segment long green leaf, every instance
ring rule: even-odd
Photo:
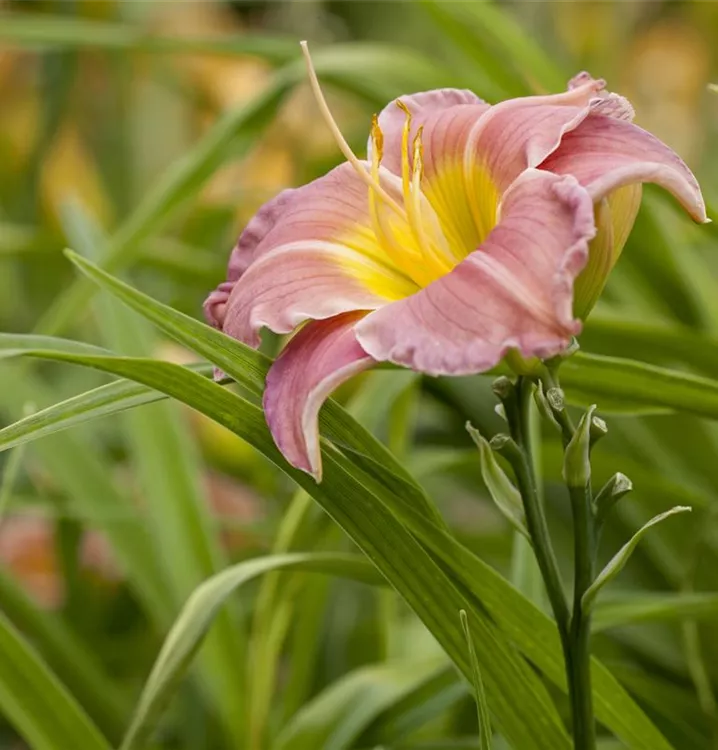
[[[219,54],[255,55],[276,63],[286,63],[296,55],[296,40],[288,38],[284,39],[250,34],[237,37],[195,38],[170,37],[150,32],[138,25],[122,24],[58,15],[3,14],[0,20],[0,40],[11,45],[22,46],[64,48],[96,48],[110,50],[175,53],[205,52]]]
[[[409,663],[402,662],[367,666],[346,675],[323,691],[297,713],[283,730],[273,746],[277,750],[302,750],[320,747],[324,750],[350,750],[364,729],[387,708],[399,701],[430,675],[436,672],[436,660],[428,662],[416,661]]]
[[[122,750],[140,747],[150,732],[159,713],[170,698],[202,642],[210,626],[221,608],[236,589],[252,579],[279,569],[291,569],[317,572],[351,578],[376,584],[383,582],[371,566],[360,557],[337,554],[310,554],[278,555],[250,560],[228,568],[206,581],[193,592],[166,638],[141,695],[131,724],[122,743]]]
[[[465,675],[471,676],[463,637],[452,613],[464,608],[470,616],[472,633],[481,647],[478,651],[496,727],[514,743],[529,750],[568,748],[568,738],[544,686],[478,606],[472,605],[457,590],[446,575],[385,506],[354,477],[351,463],[335,448],[326,443],[324,454],[325,479],[318,485],[304,473],[289,468],[273,443],[260,409],[244,399],[179,366],[151,360],[36,352],[40,356],[95,367],[125,377],[131,377],[166,392],[211,417],[258,448],[316,499],[348,533],[405,599]]]
[[[127,380],[117,380],[37,411],[0,430],[0,444],[6,449],[23,444],[30,435],[34,441],[46,436],[84,423],[88,421],[119,413],[143,405],[165,400],[167,396],[143,385]],[[26,345],[25,349],[41,349],[46,348],[63,349],[65,340],[46,337],[20,336],[15,340],[22,339]],[[202,364],[188,368],[210,378],[214,369],[211,365]],[[0,347],[6,344],[8,335],[0,334]],[[0,348],[0,359],[8,351]],[[47,340],[55,341],[54,346],[47,346]]]
[[[482,677],[468,623],[465,611],[461,610],[460,615],[462,624],[467,640],[472,667],[474,694],[477,707],[477,713],[479,729],[479,750],[491,750],[492,742],[492,735],[489,712]]]
[[[26,740],[34,750],[67,750],[72,747],[84,750],[110,750],[110,746],[90,720],[36,653],[0,612],[0,710]]]
[[[696,620],[711,620],[718,617],[718,594],[712,593],[646,594],[638,591],[633,591],[614,595],[612,598],[605,597],[603,601],[597,602],[593,617],[593,630],[599,631],[611,628],[647,622],[666,621],[680,621],[688,618]]]
[[[226,562],[211,524],[209,502],[202,492],[200,461],[185,418],[176,404],[165,403],[123,414],[123,425],[129,448],[130,459],[137,473],[142,491],[147,499],[147,515],[153,527],[152,539],[156,547],[177,606],[205,579],[225,566]],[[244,739],[244,714],[235,708],[243,702],[243,677],[238,666],[244,662],[242,639],[237,637],[237,625],[226,611],[216,618],[215,626],[199,659],[202,680],[229,736],[236,745]],[[156,346],[154,331],[147,322],[135,315],[114,298],[103,296],[97,300],[97,317],[103,337],[111,349],[139,356],[149,355]],[[62,205],[63,226],[68,237],[88,256],[92,256],[103,243],[102,232],[80,204],[73,201]]]
[[[68,251],[69,256],[84,273],[156,325],[163,331],[200,355],[206,357],[251,392],[260,395],[264,387],[264,380],[271,361],[268,357],[246,346],[211,327],[166,306],[134,289],[77,255]],[[329,438],[338,444],[364,454],[391,469],[394,488],[408,494],[417,505],[441,524],[441,516],[421,488],[406,470],[381,443],[330,399],[320,415],[320,424]]]
[[[671,366],[682,365],[698,374],[713,378],[718,378],[718,340],[686,327],[664,326],[644,322],[591,316],[581,336],[582,345],[592,353],[633,358],[656,365]]]
[[[579,352],[561,365],[562,386],[568,391],[578,389],[600,403],[602,398],[626,401],[630,403],[652,407],[663,407],[718,420],[718,381],[688,374],[631,360],[596,355]]]
[[[88,644],[83,642],[55,613],[41,610],[25,591],[20,583],[14,580],[10,573],[0,569],[0,609],[9,622],[29,639],[50,668],[54,671],[102,731],[112,740],[120,738],[128,708],[126,698],[107,674]]]
[[[45,468],[84,517],[96,519],[96,525],[107,537],[119,564],[144,609],[156,625],[166,626],[170,620],[173,608],[166,581],[146,530],[139,524],[116,523],[115,519],[133,512],[133,503],[116,485],[108,474],[100,456],[86,436],[78,434],[50,436],[36,443],[34,449]],[[0,407],[14,413],[20,403],[33,402],[39,405],[52,401],[51,392],[39,378],[30,372],[23,372],[20,377],[10,367],[4,366],[0,368]],[[16,356],[18,351],[16,340],[11,345]]]
[[[468,695],[467,681],[461,679],[452,664],[438,671],[416,686],[414,690],[388,707],[377,718],[357,742],[358,747],[384,747],[412,734],[435,719]],[[474,741],[473,750],[478,743]]]
[[[605,566],[582,597],[582,607],[587,610],[591,608],[600,590],[616,577],[625,566],[631,555],[643,536],[649,531],[651,527],[663,521],[673,515],[691,511],[690,507],[678,506],[656,516],[642,526]]]

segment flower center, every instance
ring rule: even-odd
[[[478,249],[496,223],[499,195],[488,170],[481,160],[463,150],[432,155],[428,178],[424,173],[423,126],[419,127],[412,139],[412,115],[405,103],[397,99],[396,104],[405,114],[401,143],[401,167],[398,175],[383,166],[384,137],[376,115],[372,118],[371,139],[371,162],[359,160],[343,136],[327,105],[308,51],[306,42],[302,42],[310,83],[321,113],[338,146],[367,189],[368,220],[353,224],[337,241],[357,252],[343,261],[351,273],[379,295],[394,300],[406,297],[445,275],[472,252]]]

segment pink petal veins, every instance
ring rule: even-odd
[[[509,349],[518,349],[523,356],[547,357],[558,353],[580,329],[580,323],[572,317],[573,282],[586,263],[589,241],[595,234],[592,201],[572,176],[560,178],[538,170],[526,170],[505,195],[501,208],[502,218],[483,245],[447,275],[405,300],[393,303],[367,315],[356,327],[357,338],[362,347],[377,360],[390,361],[433,375],[463,375],[485,371],[496,365]]]
[[[290,464],[311,474],[317,481],[321,480],[321,461],[318,428],[318,416],[321,405],[341,383],[373,365],[374,361],[361,347],[354,336],[353,327],[363,314],[349,313],[326,320],[310,322],[293,337],[270,369],[263,401],[268,426],[278,447]]]

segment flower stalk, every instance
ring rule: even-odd
[[[501,399],[506,413],[512,440],[500,441],[493,445],[511,465],[523,503],[529,535],[546,588],[561,640],[566,668],[575,750],[595,750],[596,744],[590,669],[590,612],[582,606],[583,597],[594,581],[598,530],[593,504],[590,471],[590,450],[599,433],[605,433],[605,426],[593,418],[593,408],[589,409],[576,428],[564,407],[555,368],[546,368],[541,379],[541,394],[551,394],[543,400],[552,413],[551,423],[560,428],[565,449],[564,472],[572,508],[574,540],[574,579],[573,602],[569,605],[553,548],[532,462],[532,449],[529,422],[536,381],[529,376],[520,376],[511,391],[505,383],[495,390]]]

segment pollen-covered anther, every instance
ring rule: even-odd
[[[372,145],[372,154],[373,164],[379,165],[383,157],[384,141],[383,133],[380,127],[377,114],[373,114],[372,117],[371,133]]]
[[[413,161],[412,178],[412,184],[418,188],[422,179],[424,167],[423,154],[423,144],[422,140],[423,134],[423,126],[420,126],[415,137],[414,138],[412,146]]]

